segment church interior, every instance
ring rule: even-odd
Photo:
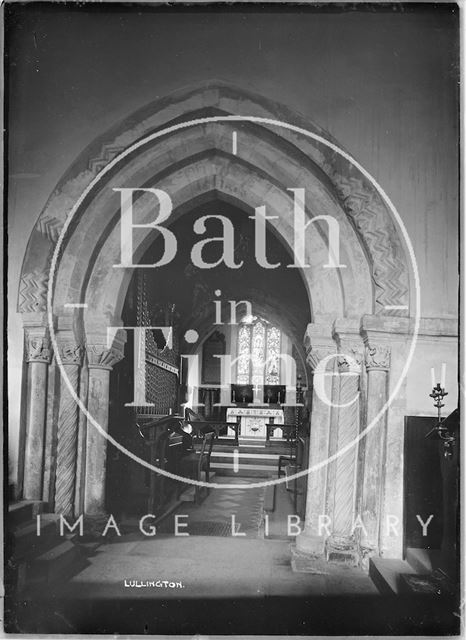
[[[308,8],[233,8],[48,7],[7,7],[8,121],[8,447],[5,572],[7,629],[17,633],[172,633],[445,635],[459,630],[459,561],[458,234],[457,9],[449,6],[376,11]],[[124,232],[124,199],[131,190],[131,222]],[[338,253],[333,250],[331,218],[338,229]]]

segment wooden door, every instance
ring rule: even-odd
[[[408,547],[431,549],[440,549],[442,540],[443,523],[442,474],[439,441],[434,437],[426,439],[425,435],[437,424],[437,419],[432,417],[414,416],[406,416],[405,421],[404,476],[404,553]],[[427,528],[427,536],[423,535],[422,527],[417,517],[419,515],[423,522],[427,521],[431,514],[433,516]]]

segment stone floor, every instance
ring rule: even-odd
[[[243,484],[244,488],[213,489],[201,505],[185,503],[170,515],[154,537],[147,538],[139,531],[113,538],[99,547],[89,559],[89,566],[60,587],[60,595],[83,598],[196,598],[286,596],[362,594],[374,595],[378,593],[370,578],[360,570],[318,561],[309,573],[294,573],[291,568],[292,546],[289,540],[264,540],[262,527],[263,515],[264,488],[247,488],[256,479],[236,478],[234,484]],[[221,536],[211,535],[172,536],[176,514],[186,516],[181,520],[188,526],[179,530],[188,533],[190,528],[203,532],[195,525],[224,524]],[[231,536],[231,518],[233,514],[237,525],[236,536]],[[176,583],[174,587],[156,586],[158,580]],[[125,586],[133,582],[145,583],[147,580],[155,586]],[[231,483],[231,478],[220,478],[219,482]]]
[[[293,543],[285,539],[265,539],[262,534],[261,519],[263,492],[247,489],[243,489],[214,489],[201,506],[183,505],[179,512],[191,515],[191,523],[229,522],[234,511],[245,537],[195,535],[179,537],[158,532],[150,539],[137,530],[109,539],[89,553],[86,567],[70,579],[50,584],[48,590],[43,588],[14,603],[12,632],[58,634],[62,636],[69,633],[170,635],[174,634],[271,635],[287,636],[344,635],[414,634],[435,635],[441,630],[455,628],[449,604],[383,596],[377,590],[369,577],[358,569],[317,560],[302,573],[292,571]]]
[[[279,595],[284,596],[363,594],[376,595],[377,591],[370,578],[358,570],[325,563],[316,563],[316,573],[293,573],[291,566],[291,554],[290,545],[287,541],[197,536],[187,537],[163,537],[142,540],[136,533],[111,543],[101,546],[90,560],[91,564],[60,589],[60,596],[84,598],[195,598],[242,597]],[[172,588],[151,586],[145,587],[127,587],[130,581],[147,582],[168,581],[179,585]]]

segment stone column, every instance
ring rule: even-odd
[[[88,337],[86,349],[89,373],[88,384],[88,411],[103,431],[108,432],[109,396],[110,373],[114,365],[123,358],[123,347],[125,340],[125,331],[119,331],[120,336],[114,340],[111,346],[107,345],[106,337]],[[105,514],[105,490],[106,468],[107,440],[88,419],[87,426],[86,449],[86,465],[84,495],[84,513],[88,516],[101,516]]]
[[[79,385],[80,369],[82,362],[82,347],[76,340],[72,329],[57,331],[56,337],[59,355],[63,368],[60,384],[60,397],[57,432],[57,449],[55,491],[55,512],[70,516],[74,515],[75,502],[78,420],[78,405],[75,398],[71,393],[70,386],[76,395],[79,395]]]
[[[42,494],[44,459],[45,429],[47,402],[47,389],[48,369],[52,354],[48,330],[46,326],[32,326],[25,320],[25,359],[27,363],[27,395],[26,426],[24,458],[23,498],[29,500],[42,500]]]
[[[312,407],[310,421],[309,460],[309,468],[326,460],[329,452],[330,423],[333,377],[335,358],[329,358],[325,365],[325,370],[320,373],[316,369],[324,359],[335,354],[336,350],[335,342],[332,338],[332,326],[329,322],[325,324],[313,323],[308,325],[305,338],[306,352],[306,358],[312,370],[314,378],[312,388]],[[304,531],[296,537],[296,547],[299,551],[316,557],[324,555],[325,533],[319,530],[319,516],[325,515],[325,501],[328,465],[325,465],[307,475],[307,490],[305,520]],[[323,393],[317,393],[315,375],[323,375]]]
[[[361,531],[361,545],[366,553],[378,553],[380,548],[380,524],[382,508],[383,480],[383,463],[385,455],[387,412],[385,411],[379,418],[365,437],[365,446],[361,503],[361,516],[365,527]],[[390,347],[388,343],[374,337],[372,333],[363,329],[362,333],[365,344],[365,364],[367,372],[367,426],[373,422],[387,401],[388,395],[388,374],[390,366]]]
[[[335,472],[333,496],[332,533],[326,544],[327,559],[337,559],[346,563],[357,564],[359,560],[358,550],[354,539],[353,530],[356,515],[358,442],[350,446],[360,433],[360,380],[363,346],[359,333],[359,322],[354,319],[342,319],[335,322],[334,335],[338,349],[337,359],[339,375],[338,419],[337,423],[336,448],[337,453],[349,445],[347,452],[338,455],[335,461]]]
[[[390,405],[380,424],[374,427],[374,438],[382,433],[385,440],[381,453],[379,491],[380,497],[372,496],[371,501],[378,500],[379,516],[378,548],[373,549],[387,558],[401,559],[403,555],[404,456],[404,418],[409,411],[407,397],[407,382],[405,378],[396,394],[391,399]],[[383,389],[382,379],[386,380],[386,401],[394,392],[394,388],[398,385],[407,361],[414,326],[412,318],[394,316],[365,315],[362,320],[361,334],[367,346],[375,350],[371,355],[368,351],[366,360],[372,370],[367,373],[366,378],[371,377],[371,389],[367,394],[368,423],[376,414],[377,405],[382,406],[382,399],[377,392],[377,388]],[[365,485],[364,493],[366,497],[361,496],[360,513],[365,525],[367,518],[362,511],[371,511],[369,496],[370,488],[368,480],[364,481],[364,475],[368,478],[363,460],[363,476],[361,485]],[[363,566],[367,566],[371,551],[363,548],[364,560]],[[368,537],[361,529],[362,537],[361,542],[370,548]],[[368,435],[364,438],[369,449],[373,446]],[[366,465],[370,463],[370,452],[365,457]],[[424,321],[421,321],[420,335],[422,335]]]

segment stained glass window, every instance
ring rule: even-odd
[[[265,337],[266,333],[264,324],[259,320],[257,323],[253,325],[252,334],[252,347],[251,351],[252,361],[252,379],[251,381],[254,386],[264,384],[264,366],[265,344]]]
[[[251,340],[251,334],[250,327],[246,325],[241,325],[239,330],[238,339],[238,350],[237,373],[237,384],[248,384],[250,376],[250,362]]]
[[[280,383],[280,362],[281,334],[280,330],[264,320],[256,317],[246,317],[240,325],[238,333],[237,383],[259,385]]]
[[[269,327],[267,330],[267,348],[266,371],[266,384],[279,384],[280,377],[279,373],[280,369],[280,357],[281,337],[280,330],[275,327]]]

